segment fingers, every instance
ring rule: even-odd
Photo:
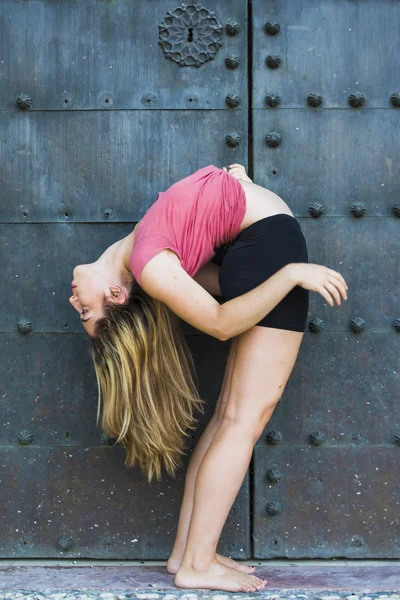
[[[337,278],[333,278],[333,276],[331,276],[331,283],[336,286],[339,290],[344,299],[347,300],[347,285],[342,283],[342,281],[341,280]]]
[[[318,291],[328,303],[329,304],[332,306],[334,306],[334,302],[333,302],[332,298],[324,286],[320,286],[322,287],[318,289]]]
[[[244,168],[238,167],[229,167],[229,173],[232,174],[246,174],[246,172]]]
[[[347,291],[348,287],[342,275],[338,272],[332,269],[328,268],[327,268],[330,275],[331,275],[339,279],[345,287]]]
[[[341,300],[339,292],[340,292],[345,300],[347,300],[347,295],[345,287],[341,280],[335,279],[331,275],[331,281],[324,282],[324,288],[323,288],[327,295],[322,294],[329,302],[332,306],[334,304],[332,300],[331,293],[339,306],[341,304]],[[328,290],[330,293],[329,295]]]
[[[332,283],[328,282],[327,281],[324,285],[327,290],[333,295],[338,305],[340,305],[341,304],[340,295],[336,287]]]
[[[232,176],[238,180],[243,181],[252,182],[252,181],[247,175],[237,174],[232,174]]]
[[[248,182],[252,183],[252,181],[248,176],[246,172],[245,167],[236,163],[229,166],[229,174],[239,180]]]
[[[347,291],[348,287],[342,275],[339,273],[333,270],[328,268],[328,272],[329,280],[330,284],[336,287],[340,292],[343,297],[343,299],[347,300]],[[340,304],[340,301],[338,301],[338,304]]]

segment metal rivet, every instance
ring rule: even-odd
[[[281,137],[279,133],[277,132],[271,132],[266,135],[266,136],[265,140],[267,145],[272,148],[278,147],[281,143]]]
[[[266,508],[267,514],[271,516],[276,516],[281,513],[282,513],[283,508],[281,503],[277,501],[271,501],[273,502],[268,502]]]
[[[323,330],[324,326],[324,324],[323,320],[317,317],[315,317],[310,320],[309,325],[309,330],[314,333],[319,333]]]
[[[225,65],[230,69],[234,69],[238,68],[240,63],[239,58],[239,57],[233,54],[229,54],[225,59]]]
[[[227,134],[225,138],[225,140],[228,146],[233,147],[233,148],[239,146],[241,139],[239,134],[235,132],[230,132],[232,133]]]
[[[324,210],[323,205],[317,202],[315,202],[310,205],[308,210],[310,215],[314,218],[318,218],[322,216],[324,212]]]
[[[393,93],[390,97],[390,101],[393,107],[398,108],[400,108],[400,93],[396,92],[397,93]]]
[[[267,34],[272,36],[277,35],[280,31],[280,27],[279,23],[275,20],[269,20],[265,25],[264,29]]]
[[[322,445],[326,440],[326,436],[320,431],[313,431],[309,436],[309,440],[311,444],[311,445],[318,446]]]
[[[281,59],[279,55],[275,54],[271,54],[266,57],[266,63],[269,68],[274,69],[279,67],[281,63]]]
[[[351,544],[356,547],[362,547],[364,546],[364,542],[363,538],[359,535],[353,535],[351,539]]]
[[[363,106],[365,102],[365,97],[363,93],[358,91],[351,93],[348,99],[348,103],[349,103],[351,107],[356,108]]]
[[[18,331],[21,333],[26,334],[32,331],[32,323],[28,320],[24,318],[22,318],[18,321],[17,325]]]
[[[400,446],[400,431],[396,432],[395,431],[394,438],[394,443],[399,446]]]
[[[316,92],[314,92],[307,95],[307,104],[312,107],[319,107],[322,103],[323,100],[322,95]]]
[[[17,437],[18,441],[20,445],[28,445],[32,443],[34,438],[34,436],[32,432],[28,430],[23,430],[21,431],[20,431]]]
[[[398,332],[400,332],[400,318],[396,318],[393,323],[393,325],[394,329]]]
[[[364,320],[360,317],[354,317],[350,322],[350,329],[355,333],[359,333],[363,332],[366,328],[366,321]]]
[[[399,218],[400,216],[400,203],[395,203],[392,208],[392,212],[395,216]]]
[[[230,36],[234,36],[238,35],[240,31],[240,27],[238,23],[232,20],[231,20],[226,24],[225,29],[226,33]]]
[[[282,433],[276,430],[272,430],[267,433],[266,440],[267,438],[267,443],[271,445],[279,445],[283,438]]]
[[[359,202],[356,202],[351,205],[350,209],[350,213],[356,218],[360,218],[366,215],[366,207],[363,203]]]
[[[70,536],[63,535],[58,538],[56,543],[58,548],[63,551],[66,551],[71,549],[73,545],[73,540],[71,536]]]
[[[17,106],[21,109],[29,109],[32,104],[32,99],[26,94],[22,93],[17,97],[16,102]]]
[[[277,468],[272,468],[267,471],[267,479],[272,483],[277,483],[281,480],[282,476],[282,475],[281,471]]]
[[[241,99],[239,95],[234,93],[230,93],[226,96],[225,101],[226,103],[229,107],[234,108],[238,107],[240,105]]]
[[[281,98],[278,94],[274,93],[271,93],[266,95],[265,100],[266,105],[271,108],[275,108],[280,105],[281,99]]]

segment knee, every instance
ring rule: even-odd
[[[220,420],[220,427],[235,429],[238,435],[243,435],[251,439],[254,445],[258,441],[273,413],[276,403],[264,408],[261,412],[249,410],[247,414],[233,412],[226,410],[223,416]]]

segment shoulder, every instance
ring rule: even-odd
[[[181,257],[178,250],[170,239],[164,236],[154,234],[140,237],[134,241],[130,256],[130,269],[132,274],[142,287],[141,276],[143,271],[149,269],[152,265],[155,257],[161,255],[172,261],[176,261],[179,266],[181,266]]]
[[[181,260],[178,255],[175,251],[169,248],[165,248],[161,249],[157,248],[151,252],[151,256],[143,267],[141,273],[141,280],[143,283],[143,274],[145,278],[147,275],[157,271],[159,265],[165,264],[165,258],[169,262],[175,263],[178,267],[182,268],[182,264]]]

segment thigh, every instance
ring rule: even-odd
[[[257,325],[236,337],[237,341],[230,387],[223,417],[238,422],[258,433],[256,437],[261,434],[285,388],[296,360],[304,333],[300,332],[260,326]]]

